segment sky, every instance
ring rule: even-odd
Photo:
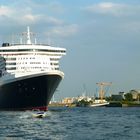
[[[18,36],[21,32],[25,31],[28,25],[35,34],[36,32],[37,41],[41,43],[50,42],[52,46],[67,48],[67,55],[60,60],[60,69],[65,73],[65,77],[60,84],[55,95],[56,100],[66,97],[70,97],[82,95],[82,93],[86,90],[87,95],[93,96],[99,87],[96,83],[103,82],[112,82],[112,84],[109,88],[109,93],[116,94],[121,91],[128,92],[133,89],[140,90],[140,19],[140,0],[68,0],[5,0],[0,0],[0,43],[11,41],[13,36]]]

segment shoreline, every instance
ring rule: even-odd
[[[121,101],[123,102],[119,101],[110,101],[112,102],[108,102],[110,103],[104,107],[140,107],[140,102],[136,103],[138,102],[125,102]],[[47,106],[50,107],[77,107],[76,104],[69,104],[71,103],[67,104],[62,103],[56,102],[58,103],[52,103]],[[87,107],[89,107],[88,105]]]

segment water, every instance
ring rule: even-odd
[[[50,108],[48,112],[46,117],[41,119],[33,118],[32,116],[32,112],[12,112],[0,111],[0,140],[37,140],[139,140],[140,138],[140,108],[83,108],[66,108]]]

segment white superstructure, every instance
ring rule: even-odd
[[[66,54],[66,49],[62,48],[54,47],[49,46],[51,45],[43,44],[37,44],[35,40],[35,43],[32,43],[30,35],[32,34],[30,31],[29,27],[27,27],[27,32],[23,34],[27,35],[26,36],[26,44],[23,44],[21,40],[20,44],[15,44],[3,43],[2,47],[0,47],[0,64],[1,63],[0,67],[2,67],[1,72],[1,78],[7,77],[6,75],[14,75],[14,77],[19,77],[25,75],[29,75],[37,73],[42,73],[46,72],[50,73],[54,72],[55,73],[61,73],[63,76],[63,71],[62,73],[59,69],[59,61],[62,56]],[[5,67],[5,69],[3,69],[3,64]],[[5,62],[1,62],[2,60]]]

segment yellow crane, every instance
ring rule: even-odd
[[[99,98],[101,99],[101,103],[102,101],[103,103],[104,93],[105,95],[104,86],[109,86],[113,83],[111,82],[99,82],[101,83],[96,83],[99,87],[100,88],[99,93]]]

